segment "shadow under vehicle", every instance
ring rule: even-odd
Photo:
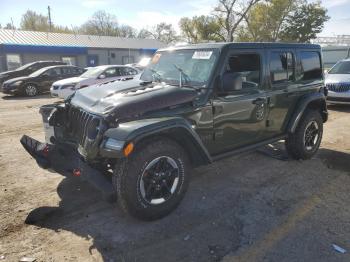
[[[294,159],[310,159],[317,151],[321,142],[324,123],[328,117],[325,96],[324,80],[320,46],[304,44],[250,43],[219,43],[195,45],[158,50],[141,77],[142,82],[132,87],[121,88],[113,82],[89,87],[78,91],[63,103],[43,106],[40,110],[46,131],[46,143],[41,143],[25,135],[21,139],[22,145],[37,161],[42,168],[56,168],[60,156],[72,155],[63,162],[70,162],[71,172],[88,180],[111,197],[116,197],[123,210],[139,219],[150,220],[161,218],[176,208],[186,192],[192,167],[209,164],[216,160],[284,139],[288,154]]]

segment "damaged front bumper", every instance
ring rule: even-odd
[[[104,198],[110,201],[115,200],[115,193],[112,185],[111,176],[91,167],[82,158],[74,149],[67,146],[59,146],[40,142],[26,135],[23,135],[20,141],[25,150],[34,158],[40,167],[60,174],[66,177],[71,176],[78,176],[83,180],[87,181],[103,193]]]

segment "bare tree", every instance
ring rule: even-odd
[[[234,34],[245,17],[251,8],[257,3],[262,0],[219,0],[218,4],[213,11],[213,15],[217,18],[221,28],[221,36],[228,42],[232,42],[234,39]]]
[[[155,39],[168,44],[177,41],[179,38],[174,29],[172,25],[173,24],[168,24],[164,22],[158,24],[152,28],[148,30],[149,29],[141,29],[138,35],[139,38],[144,38]]]
[[[80,30],[82,33],[94,35],[107,36],[118,36],[119,31],[117,19],[115,15],[108,13],[105,11],[100,10],[100,11],[95,12],[90,19],[81,26]]]

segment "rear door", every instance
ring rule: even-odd
[[[267,101],[264,80],[264,53],[263,49],[259,50],[255,49],[253,50],[233,50],[229,52],[223,73],[230,73],[239,74],[243,82],[241,90],[226,92],[218,92],[218,94],[212,101],[213,109],[214,141],[215,147],[211,150],[213,155],[255,143],[261,139],[261,134],[265,128],[265,122],[267,106]]]
[[[267,95],[269,103],[269,113],[267,119],[267,127],[262,136],[267,139],[280,135],[285,132],[285,128],[297,102],[300,95],[300,83],[297,83],[296,78],[296,59],[295,50],[291,49],[267,49],[266,51],[268,59],[267,67],[269,76],[268,79],[268,88]]]

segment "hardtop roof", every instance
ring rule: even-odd
[[[219,43],[206,43],[194,44],[179,46],[175,46],[159,49],[158,51],[182,50],[185,49],[222,49],[226,47],[230,49],[245,48],[287,48],[310,49],[321,49],[321,46],[316,44],[293,43],[283,43],[253,42],[243,42],[231,43],[221,42]]]

